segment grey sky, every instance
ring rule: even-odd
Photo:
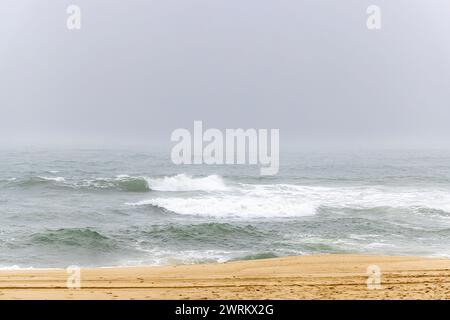
[[[69,1],[33,0],[1,0],[0,5],[0,144],[139,144],[161,141],[168,143],[171,131],[180,127],[191,128],[194,120],[203,120],[206,127],[229,128],[280,128],[282,139],[299,143],[324,143],[336,141],[364,144],[413,144],[446,145],[450,137],[450,0],[341,0],[154,0],[150,1],[74,0]],[[382,8],[382,30],[370,32],[366,27],[366,9],[372,3]],[[82,30],[68,31],[66,25],[68,4],[78,4],[82,11]]]

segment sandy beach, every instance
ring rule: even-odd
[[[106,268],[81,269],[81,289],[67,289],[67,272],[63,269],[9,270],[0,271],[0,299],[7,299],[450,299],[450,260],[409,257],[368,256],[352,255],[314,255],[308,256],[232,262],[220,264],[208,264],[154,267]],[[368,265],[377,265],[381,271],[381,289],[367,289],[367,271]]]

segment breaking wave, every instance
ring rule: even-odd
[[[226,191],[230,188],[226,186],[223,180],[223,178],[217,175],[212,175],[204,177],[195,178],[191,176],[183,174],[179,174],[174,176],[161,178],[148,178],[147,181],[149,186],[151,190],[160,191]]]
[[[67,180],[63,177],[55,177],[39,176],[35,176],[37,177],[33,177],[22,179],[13,178],[6,180],[12,185],[17,185],[21,187],[30,187],[42,185],[64,185],[65,181]]]
[[[394,188],[370,186],[352,187],[320,187],[279,184],[269,185],[260,185],[240,184],[239,186],[224,192],[219,192],[195,195],[187,197],[181,196],[157,197],[127,204],[135,206],[156,206],[175,213],[185,215],[198,215],[222,217],[230,216],[245,217],[292,217],[307,216],[316,214],[319,208],[326,207],[341,209],[350,209],[361,210],[386,208],[405,209],[416,214],[437,214],[448,218],[450,210],[450,199],[448,190],[430,189],[410,189],[406,188],[398,189]]]
[[[194,177],[183,174],[179,174],[174,176],[158,177],[133,176],[125,175],[119,175],[113,178],[102,178],[80,179],[72,178],[39,176],[22,179],[15,178],[6,180],[8,184],[24,187],[32,187],[42,185],[48,185],[54,187],[66,187],[76,189],[97,189],[101,190],[110,189],[128,192],[138,192],[161,191],[169,192],[186,191],[203,191],[207,192],[216,191],[226,191],[231,189],[225,185],[222,177],[216,175],[212,175],[204,177]]]
[[[114,178],[100,178],[89,180],[84,181],[79,185],[82,187],[98,189],[116,189],[121,191],[130,192],[146,192],[150,191],[146,178],[142,177],[133,177],[126,175],[120,175]]]
[[[46,181],[61,182],[65,182],[65,178],[63,177],[50,177],[40,176],[34,179],[37,181]]]
[[[286,217],[315,215],[317,207],[314,203],[306,203],[292,199],[287,201],[283,201],[272,198],[250,197],[243,197],[236,195],[234,196],[212,196],[196,198],[157,198],[138,202],[130,205],[141,206],[149,205],[159,207],[178,214],[193,215],[199,215],[223,217],[227,217],[231,216],[252,218],[253,217]]]

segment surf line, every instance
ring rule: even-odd
[[[171,141],[178,143],[172,148],[171,155],[171,159],[173,163],[178,165],[182,164],[233,165],[260,165],[260,175],[276,175],[279,170],[279,129],[225,129],[225,133],[219,129],[211,128],[203,131],[203,121],[194,121],[193,130],[193,134],[187,129],[183,128],[179,128],[173,131],[171,135]]]

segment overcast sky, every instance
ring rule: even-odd
[[[170,132],[179,127],[192,128],[193,120],[203,120],[205,126],[219,128],[279,128],[283,142],[328,144],[337,141],[348,144],[450,145],[450,1],[446,0],[307,0],[95,0],[1,0],[0,5],[0,144],[45,144],[84,145],[144,144],[159,140],[170,145]],[[370,32],[366,26],[366,9],[371,4],[379,5],[382,11],[382,29]],[[68,4],[78,4],[82,11],[81,31],[69,31],[66,26]]]

